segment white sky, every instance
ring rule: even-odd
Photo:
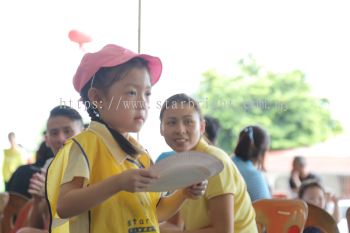
[[[183,92],[192,93],[198,85],[202,72],[214,68],[225,74],[234,74],[237,60],[249,54],[254,55],[259,63],[274,71],[288,71],[297,68],[305,73],[316,94],[330,99],[332,112],[348,128],[350,115],[348,103],[350,96],[346,79],[350,77],[350,70],[348,65],[350,53],[350,26],[349,1],[328,0],[318,1],[292,0],[285,1],[277,0],[206,1],[202,0],[144,0],[142,7],[142,47],[140,51],[161,57],[164,67],[162,79],[153,89],[153,101],[162,101],[174,93]],[[40,138],[40,132],[44,127],[50,109],[60,104],[60,99],[75,103],[79,98],[72,85],[72,78],[83,54],[77,45],[68,39],[68,32],[72,29],[77,29],[91,36],[94,41],[84,47],[88,52],[100,49],[105,43],[115,43],[137,51],[137,0],[119,1],[97,0],[99,1],[73,0],[50,1],[46,0],[13,0],[0,2],[0,26],[1,34],[0,45],[1,97],[2,105],[0,127],[0,148],[7,147],[7,133],[14,130],[18,135],[18,141],[27,148],[34,149]],[[150,151],[154,158],[167,147],[159,134],[158,110],[154,104],[148,120],[140,135],[142,144]],[[83,109],[78,109],[88,119]],[[77,108],[77,103],[71,106]]]

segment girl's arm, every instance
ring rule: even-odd
[[[83,188],[84,178],[80,177],[76,177],[71,181],[61,185],[57,205],[57,213],[62,218],[69,218],[85,212],[101,203],[119,191],[141,192],[147,188],[151,184],[156,181],[158,177],[156,175],[145,169],[131,169],[114,176],[113,176],[93,185]]]
[[[340,222],[341,218],[340,210],[339,205],[338,201],[339,202],[338,198],[334,195],[331,195],[331,200],[332,200],[334,204],[334,208],[332,216],[333,216],[334,220],[338,223]]]
[[[209,217],[212,223],[208,227],[196,230],[190,231],[184,231],[168,229],[161,227],[161,233],[178,233],[182,232],[187,233],[234,233],[234,212],[233,208],[234,204],[234,198],[232,194],[225,194],[210,199],[208,204],[209,210]]]
[[[195,199],[203,195],[208,183],[207,180],[200,183],[191,186],[184,189],[182,189],[175,191],[176,192],[171,195],[166,197],[161,198],[161,199],[157,207],[157,211],[158,221],[162,222],[167,220],[176,214],[186,199],[189,198]]]

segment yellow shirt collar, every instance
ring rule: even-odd
[[[122,163],[128,158],[134,159],[135,158],[125,153],[120,147],[106,126],[106,125],[96,121],[91,121],[90,126],[89,124],[88,130],[92,131],[102,138],[102,139],[106,145],[111,154],[114,156],[118,163]],[[137,148],[142,153],[147,153],[143,147],[132,137],[129,134],[126,139]],[[140,154],[136,156],[140,156]]]
[[[208,142],[202,137],[199,141],[197,145],[195,146],[193,150],[203,152],[207,151],[206,150],[209,146]]]

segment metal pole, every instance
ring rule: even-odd
[[[138,53],[140,53],[141,49],[141,0],[138,0]],[[137,136],[137,141],[141,140],[140,139],[140,134],[138,131]]]
[[[138,3],[138,53],[140,53],[141,49],[141,0],[139,0]]]

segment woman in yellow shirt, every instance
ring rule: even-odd
[[[255,214],[245,183],[238,170],[228,155],[220,149],[207,143],[207,142],[202,136],[205,130],[205,122],[202,116],[199,104],[192,98],[184,94],[179,94],[169,97],[162,107],[160,114],[161,125],[160,128],[161,133],[168,145],[176,152],[193,151],[203,152],[215,157],[222,161],[224,165],[224,169],[218,175],[211,177],[208,181],[208,186],[204,195],[198,199],[186,201],[180,212],[181,221],[178,225],[179,229],[167,223],[161,226],[161,233],[168,233],[182,232],[191,233],[231,233],[235,232],[250,233],[257,233],[257,229],[255,219]]]

